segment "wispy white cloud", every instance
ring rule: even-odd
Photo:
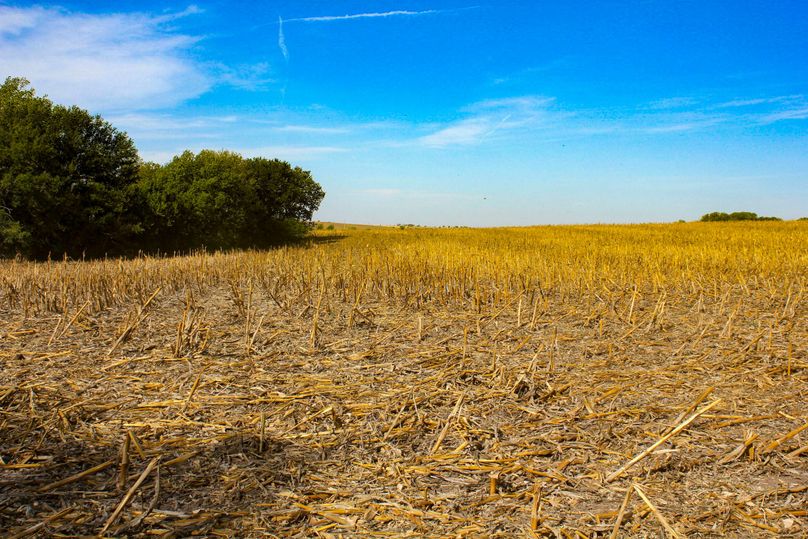
[[[769,124],[786,120],[801,120],[808,119],[808,106],[801,107],[783,110],[761,115],[758,120],[762,124]]]
[[[753,124],[766,125],[782,121],[808,119],[808,99],[802,94],[787,95],[746,99],[738,99],[717,104],[716,108],[733,112],[741,119]]]
[[[382,18],[402,16],[416,16],[440,13],[441,10],[410,11],[406,10],[395,10],[384,12],[371,12],[354,14],[350,14],[334,16],[321,16],[287,19],[287,22],[325,22],[351,20],[366,18]]]
[[[429,147],[440,148],[457,145],[468,145],[479,144],[498,132],[539,126],[564,115],[564,113],[549,109],[555,99],[542,96],[520,96],[506,98],[490,99],[477,102],[463,108],[470,116],[443,126],[429,134],[418,138],[419,143]]]
[[[665,98],[648,104],[639,104],[636,109],[587,109],[565,110],[554,98],[543,96],[521,96],[482,100],[459,109],[467,116],[448,123],[421,127],[432,129],[427,134],[415,137],[415,143],[431,148],[442,149],[458,146],[472,146],[499,139],[530,136],[537,141],[554,141],[611,134],[628,136],[640,134],[661,136],[719,128],[740,129],[783,121],[808,119],[808,104],[801,94],[731,101],[715,104],[704,98],[686,97]],[[539,131],[548,136],[538,137]],[[750,112],[746,107],[755,107]]]
[[[276,146],[248,147],[233,149],[238,153],[246,157],[262,157],[292,160],[303,159],[314,159],[329,155],[348,152],[349,148],[336,146],[301,145],[278,145]]]
[[[210,76],[188,56],[188,49],[198,41],[195,37],[174,32],[166,27],[166,23],[199,11],[194,7],[182,12],[159,16],[140,14],[81,14],[53,8],[0,6],[0,73],[28,78],[39,92],[47,94],[57,102],[80,105],[95,111],[166,107],[200,95],[210,88],[213,82]]]
[[[787,96],[780,96],[746,99],[738,99],[720,103],[714,107],[716,108],[734,108],[749,107],[768,104],[798,102],[803,100],[803,95],[789,95]]]
[[[518,110],[530,112],[546,107],[554,102],[556,98],[543,96],[519,96],[515,97],[501,98],[483,100],[472,104],[462,109],[468,111],[479,111],[500,109]]]
[[[549,61],[542,64],[536,65],[521,69],[517,71],[495,77],[490,80],[491,85],[496,86],[525,83],[526,81],[534,78],[538,75],[542,75],[549,72],[568,67],[574,64],[574,59],[569,56],[564,56]]]
[[[257,90],[263,90],[276,81],[271,75],[270,65],[265,62],[260,62],[255,64],[246,64],[233,67],[222,64],[214,64],[209,66],[209,71],[214,74],[217,81],[224,83],[242,90],[256,91]]]
[[[153,17],[154,22],[159,23],[171,22],[188,16],[204,13],[204,10],[193,4],[181,11],[168,13],[159,16]]]
[[[697,104],[699,100],[693,97],[668,97],[651,102],[647,107],[653,110],[662,110],[677,109],[691,106]]]
[[[335,135],[407,130],[413,128],[412,124],[393,121],[363,122],[355,122],[342,118],[322,118],[323,114],[308,115],[279,110],[262,114],[191,115],[191,116],[168,113],[141,111],[109,114],[104,117],[113,124],[123,129],[137,131],[173,131],[188,132],[195,129],[223,128],[232,129],[236,123],[242,133],[247,129],[266,135],[273,133],[281,133],[309,135]]]
[[[0,38],[5,34],[14,36],[20,34],[25,31],[36,26],[38,20],[47,14],[46,10],[40,7],[24,8],[14,8],[0,5]]]
[[[164,160],[174,156],[174,143],[164,152],[153,153],[166,146],[166,141],[180,141],[184,147],[199,150],[206,148],[246,148],[246,152],[255,150],[245,141],[272,141],[271,149],[279,149],[291,159],[298,155],[308,158],[363,148],[384,146],[384,138],[400,136],[405,133],[411,138],[417,136],[410,134],[419,128],[413,124],[392,121],[370,122],[353,121],[340,115],[327,114],[322,111],[290,111],[282,108],[258,114],[198,114],[140,111],[105,114],[105,118],[115,126],[131,136],[147,160]]]
[[[282,146],[242,147],[232,147],[227,149],[246,157],[263,157],[271,159],[278,159],[291,161],[312,160],[335,154],[349,152],[348,148],[333,146]],[[168,151],[163,150],[151,151],[141,151],[141,155],[144,160],[160,163],[166,163],[186,149],[197,152],[210,147],[209,145],[197,145],[190,148],[184,148]]]
[[[718,104],[715,108],[732,108],[752,106],[773,102],[768,98],[759,98],[757,99],[752,99],[734,100]]]
[[[491,118],[485,118],[481,117],[462,120],[420,138],[420,142],[427,146],[434,147],[444,147],[452,145],[463,145],[476,144],[482,141],[486,135],[494,130],[494,124]]]
[[[683,98],[677,97],[660,99],[649,106],[640,109],[652,112],[626,116],[625,120],[638,126],[640,131],[647,133],[669,133],[709,128],[717,125],[738,128],[771,124],[782,121],[808,119],[808,101],[803,94],[743,98],[721,101],[705,97],[699,98]]]
[[[650,127],[640,128],[641,131],[651,134],[657,133],[661,134],[668,133],[672,133],[692,131],[701,129],[716,125],[725,121],[721,118],[707,118],[702,120],[681,122],[682,123],[668,123],[664,122],[659,125],[655,125]]]
[[[239,119],[236,115],[178,117],[173,115],[136,112],[109,115],[105,118],[118,128],[129,131],[154,133],[159,132],[178,131],[186,134],[201,129],[208,129],[235,124]]]
[[[279,132],[310,134],[322,134],[326,135],[331,134],[342,134],[350,132],[352,130],[347,127],[330,127],[306,125],[281,125],[283,126],[274,127],[273,130]]]
[[[650,104],[638,104],[635,109],[585,109],[565,110],[554,98],[543,96],[520,96],[482,100],[459,109],[465,116],[453,121],[441,124],[422,124],[419,129],[428,130],[426,134],[410,139],[410,143],[437,149],[477,145],[496,140],[515,140],[529,136],[535,141],[555,141],[612,134],[630,136],[638,134],[662,136],[713,129],[742,129],[784,121],[808,120],[808,102],[801,94],[719,102],[705,98],[687,97],[664,98]]]

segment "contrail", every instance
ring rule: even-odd
[[[285,42],[285,38],[283,30],[283,20],[281,16],[279,16],[278,45],[285,59],[288,63],[289,57],[289,53]]]
[[[320,16],[293,18],[287,18],[285,21],[279,18],[279,27],[284,22],[320,22],[341,21],[368,18],[383,18],[401,16],[416,16],[456,12],[477,9],[481,6],[472,6],[449,9],[433,9],[420,11],[398,10],[393,10],[385,12],[372,12],[330,16]],[[265,23],[253,26],[250,30],[255,30],[273,24],[271,23]],[[282,43],[282,29],[279,33],[279,44],[284,49]]]
[[[512,114],[508,114],[503,118],[492,128],[483,134],[480,138],[480,140],[487,137],[495,132],[501,128],[512,116]]]
[[[323,16],[288,19],[290,21],[313,22],[319,22],[345,20],[364,18],[373,18],[397,16],[413,16],[439,13],[441,10],[412,11],[398,10],[393,11],[364,13],[336,16]]]

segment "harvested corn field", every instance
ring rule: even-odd
[[[794,222],[552,227],[520,229],[374,229],[325,232],[307,246],[264,252],[201,254],[176,258],[36,263],[7,261],[0,264],[0,524],[5,536],[284,537],[805,537],[808,533],[808,315],[804,301],[808,274],[808,224]]]

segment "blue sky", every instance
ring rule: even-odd
[[[603,1],[599,2],[417,1],[293,1],[281,2],[126,2],[76,1],[29,3],[0,1],[0,77],[25,75],[36,89],[60,103],[77,104],[101,115],[132,136],[144,159],[163,162],[185,149],[230,149],[249,156],[279,157],[311,171],[328,193],[316,219],[363,223],[485,226],[596,222],[649,222],[696,219],[705,212],[747,210],[791,219],[808,214],[808,3],[801,1]]]

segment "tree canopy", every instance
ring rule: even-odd
[[[245,159],[233,152],[204,150],[197,154],[187,151],[164,166],[148,163],[142,166],[137,189],[149,211],[144,225],[148,246],[165,250],[194,248],[265,247],[302,234],[325,194],[308,172],[282,161],[262,158]]]
[[[304,234],[325,193],[309,172],[276,159],[256,158],[246,159],[234,152],[204,150],[196,154],[188,150],[164,165],[141,162],[131,138],[102,119],[80,108],[62,106],[36,95],[24,78],[8,78],[0,88],[0,256],[19,255],[36,258],[67,255],[73,257],[131,253],[140,250],[181,251],[203,247],[213,248],[262,247],[276,244]]]
[[[24,78],[8,78],[0,88],[0,248],[6,254],[20,253],[26,256],[43,257],[49,254],[96,255],[121,248],[138,229],[138,224],[129,211],[129,190],[137,180],[139,157],[131,139],[98,116],[93,116],[81,108],[56,105],[46,98],[36,96]]]

